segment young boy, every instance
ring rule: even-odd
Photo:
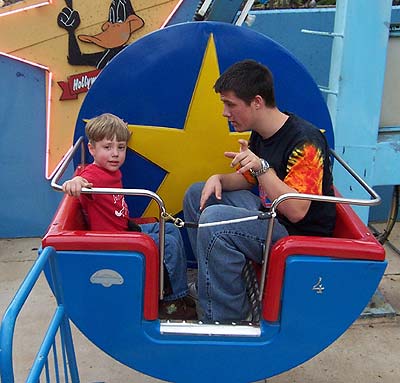
[[[118,117],[109,113],[105,113],[88,121],[85,128],[86,135],[88,139],[88,149],[94,160],[92,164],[85,167],[79,175],[65,182],[62,187],[65,193],[79,198],[84,212],[87,218],[90,230],[103,231],[126,231],[130,230],[141,231],[150,236],[158,243],[159,223],[136,225],[129,220],[129,211],[123,195],[99,194],[80,194],[83,187],[89,188],[93,187],[104,188],[122,188],[122,177],[120,169],[125,160],[127,145],[131,135],[126,123]],[[164,265],[167,272],[166,279],[169,278],[172,290],[160,303],[160,309],[159,314],[161,319],[183,319],[188,320],[197,318],[195,306],[195,302],[187,296],[188,292],[186,268],[186,257],[180,231],[172,223],[167,223],[165,229],[165,244]]]

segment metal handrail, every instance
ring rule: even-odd
[[[114,194],[134,196],[140,196],[149,197],[157,203],[159,210],[159,251],[160,267],[159,275],[160,289],[159,293],[160,299],[163,299],[164,271],[163,265],[165,248],[165,217],[166,211],[164,203],[160,196],[150,190],[144,189],[109,188],[82,188],[81,193],[84,194]],[[80,137],[76,142],[68,154],[67,154],[59,168],[51,181],[51,187],[57,191],[62,191],[62,186],[58,184],[59,181],[65,172],[71,161],[80,147],[82,152],[84,152],[84,138]]]
[[[339,197],[296,193],[285,193],[274,200],[271,204],[269,210],[271,217],[266,236],[265,247],[262,260],[262,268],[260,282],[260,290],[259,301],[262,302],[267,270],[268,261],[272,239],[273,228],[277,214],[277,209],[280,203],[289,199],[295,199],[315,201],[340,204],[347,204],[365,206],[374,206],[381,203],[381,198],[357,173],[332,149],[329,150],[332,155],[343,167],[362,187],[369,195],[373,199],[359,199]]]

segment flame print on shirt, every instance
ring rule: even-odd
[[[306,143],[301,147],[297,147],[292,153],[288,161],[287,168],[288,172],[284,180],[285,183],[300,193],[304,193],[318,195],[322,195],[323,165],[323,157],[320,149],[310,143]]]
[[[287,174],[284,180],[285,184],[294,189],[300,193],[312,194],[317,195],[322,195],[323,165],[323,158],[321,150],[310,143],[305,143],[304,145],[295,149],[292,153],[288,161],[287,168]],[[264,207],[268,207],[271,203],[264,189],[261,184],[258,184],[259,194],[261,202]],[[254,184],[256,182],[254,177],[251,176],[250,171],[242,174],[250,184]]]

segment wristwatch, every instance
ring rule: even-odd
[[[249,170],[252,175],[252,176],[257,177],[267,172],[267,171],[270,167],[269,163],[265,160],[265,159],[261,158],[260,159],[261,168],[257,171],[252,170],[254,169],[249,169]]]

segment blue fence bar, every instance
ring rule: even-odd
[[[7,309],[3,317],[0,328],[0,375],[2,383],[14,383],[13,352],[13,340],[16,321],[24,304],[29,296],[32,290],[46,266],[50,266],[53,282],[57,281],[57,276],[55,262],[56,251],[51,247],[46,247],[41,253],[24,280]],[[60,332],[62,358],[64,365],[64,378],[67,383],[69,374],[72,383],[79,383],[79,378],[69,321],[65,314],[64,307],[62,304],[62,295],[60,291],[55,291],[56,299],[58,304],[45,336],[34,361],[26,382],[38,383],[44,367],[45,371],[46,382],[50,382],[51,377],[48,368],[48,356],[51,350],[56,353],[55,340],[58,332]],[[57,381],[59,381],[58,364],[57,356],[53,357],[56,371],[55,374]],[[65,366],[69,366],[69,370]]]

